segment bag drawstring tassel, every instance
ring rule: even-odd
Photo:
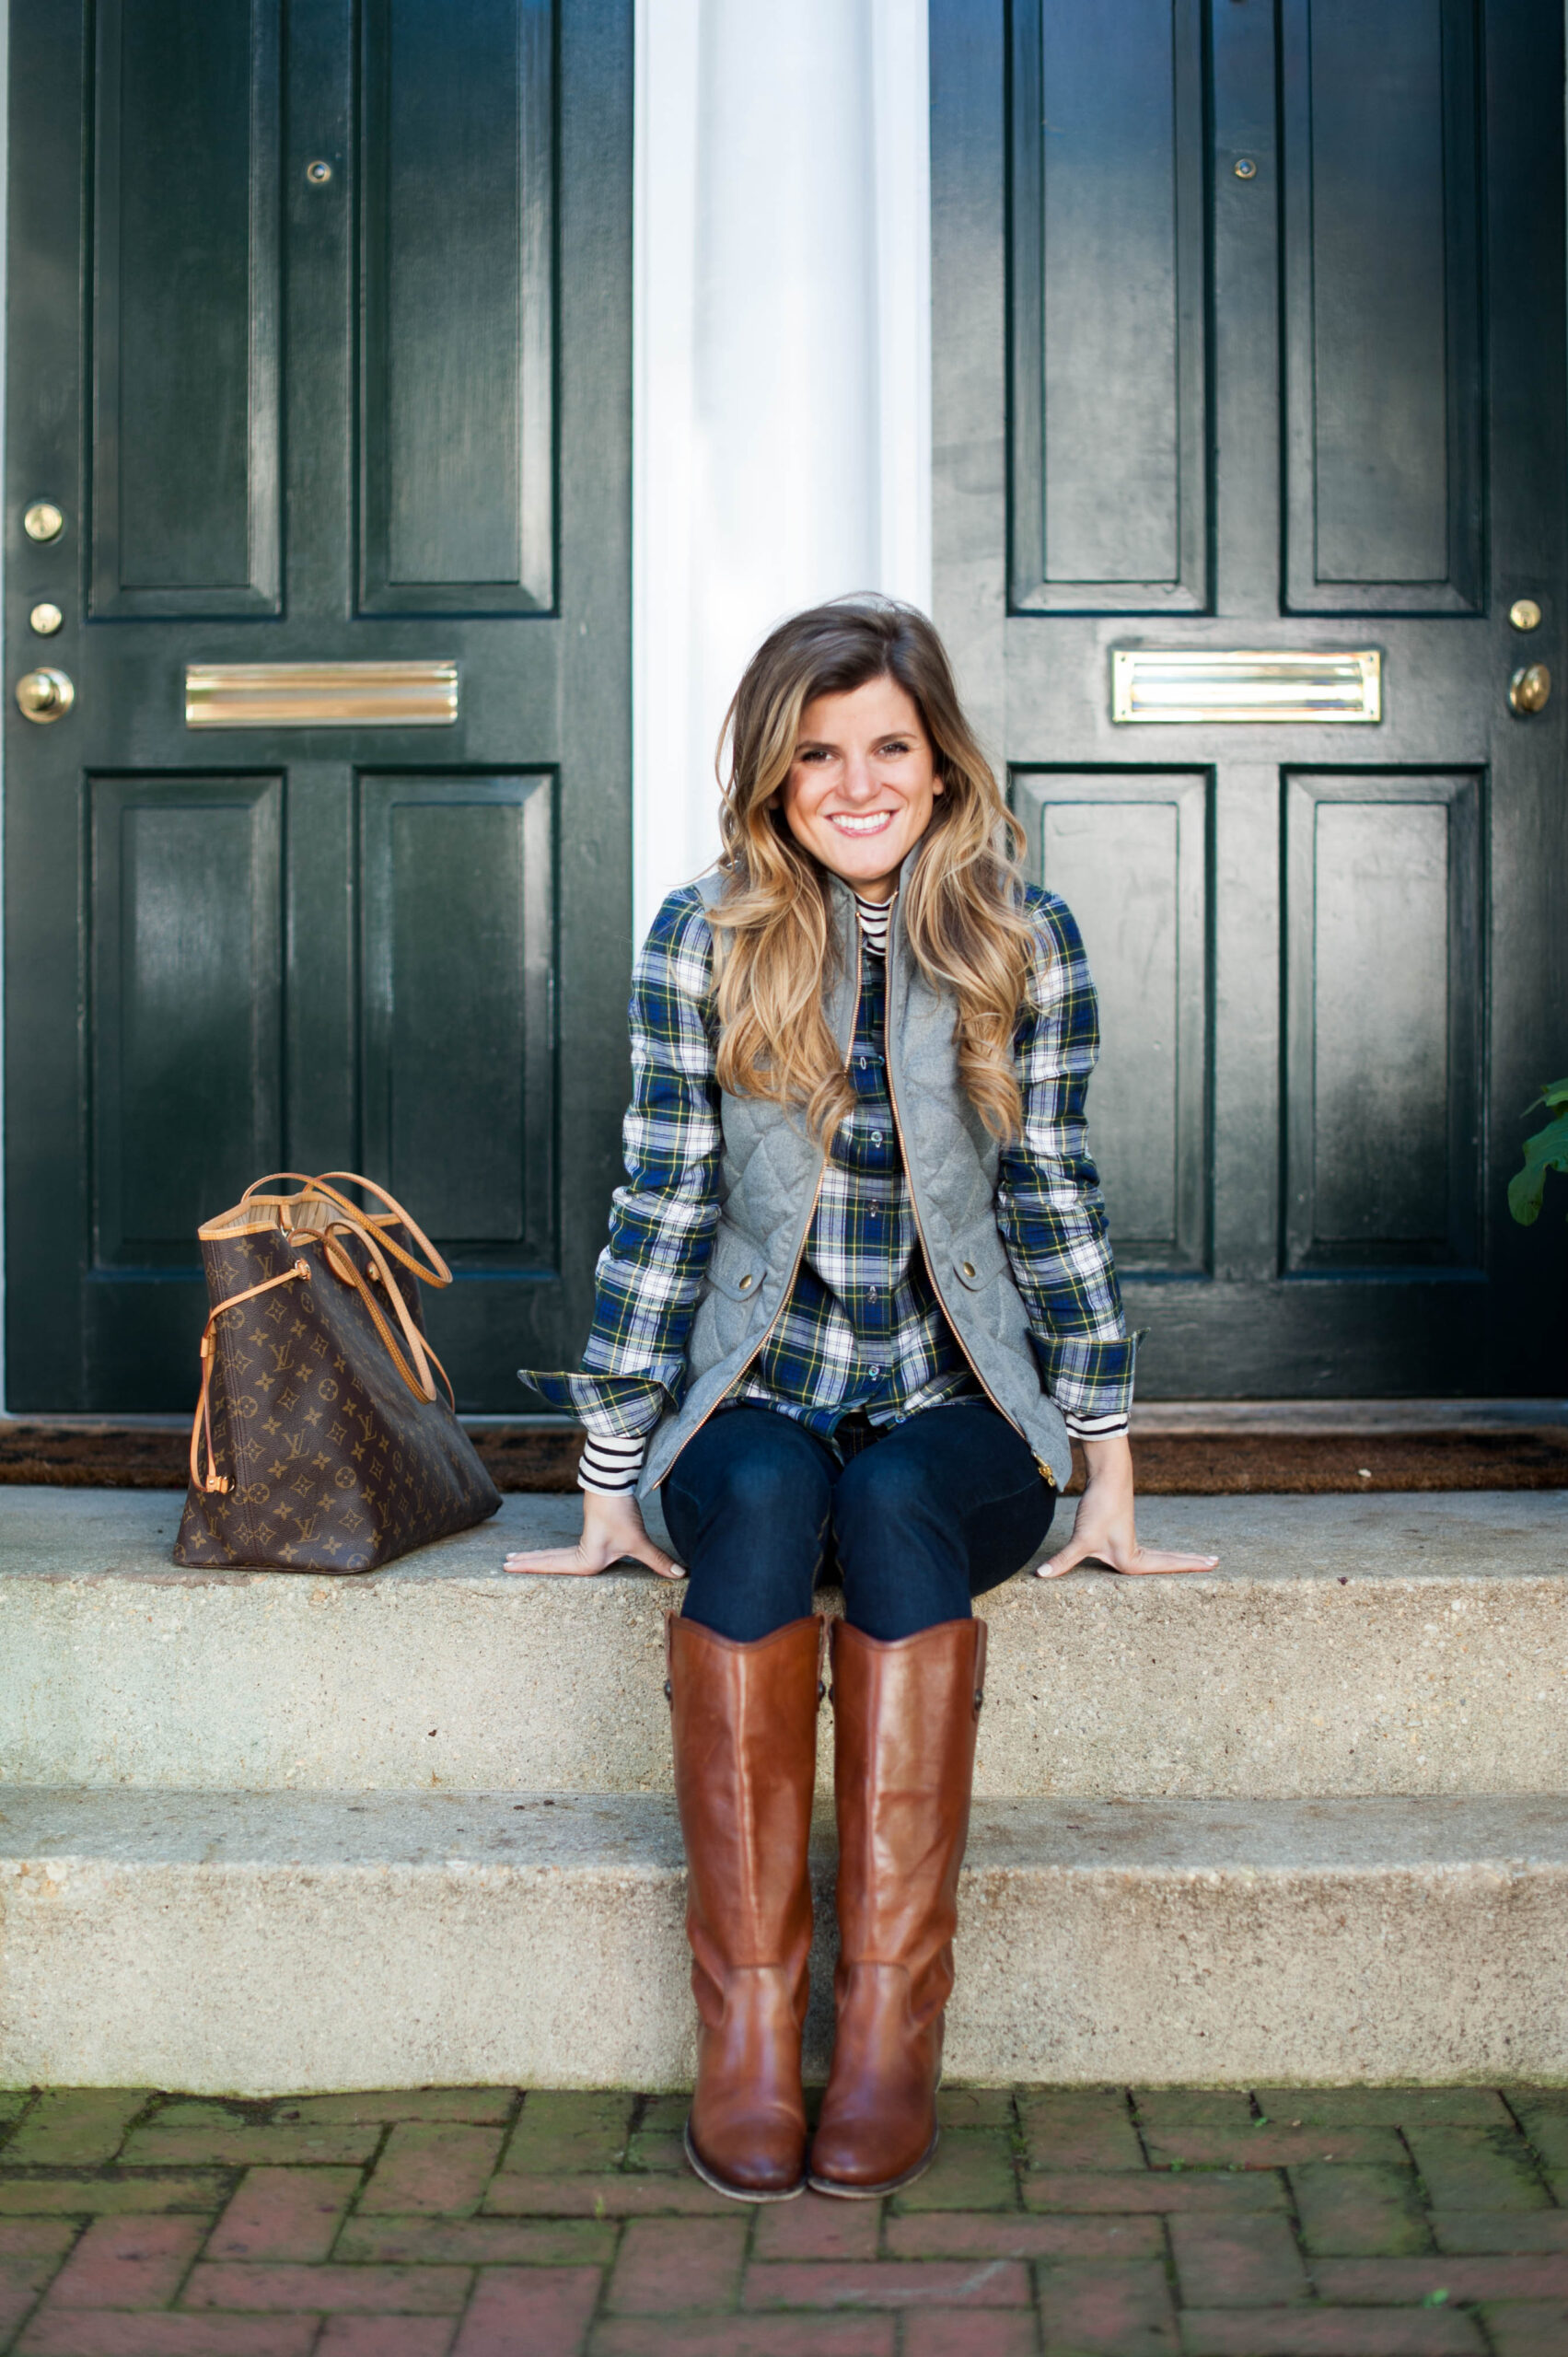
[[[302,1257],[284,1272],[225,1299],[211,1310],[201,1340],[202,1385],[197,1411],[192,1424],[189,1458],[192,1486],[210,1494],[226,1494],[232,1485],[228,1477],[215,1473],[210,1403],[211,1382],[215,1358],[215,1322],[224,1312],[278,1287],[304,1279],[308,1283],[312,1271]],[[204,1477],[200,1469],[200,1443],[204,1439],[207,1469]]]

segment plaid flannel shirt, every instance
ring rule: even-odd
[[[695,886],[677,890],[662,905],[636,962],[630,1009],[634,1093],[622,1132],[628,1184],[615,1193],[609,1241],[598,1265],[594,1321],[579,1371],[527,1376],[548,1399],[574,1411],[590,1434],[603,1439],[645,1437],[685,1390],[685,1345],[718,1219],[722,1136],[711,927]],[[859,1406],[877,1423],[977,1392],[977,1384],[937,1303],[920,1248],[885,1075],[882,958],[861,944],[861,1000],[849,1068],[856,1106],[833,1134],[816,1213],[789,1300],[735,1397],[769,1404],[829,1437],[842,1415]],[[1125,1417],[1132,1395],[1133,1344],[1126,1332],[1096,1168],[1087,1153],[1084,1102],[1099,1044],[1096,997],[1077,926],[1063,900],[1031,887],[1025,896],[1036,950],[1013,1047],[1025,1112],[1020,1134],[1000,1156],[996,1219],[1035,1342],[1044,1388],[1077,1430]]]

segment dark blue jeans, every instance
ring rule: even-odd
[[[898,1425],[874,1428],[854,1418],[839,1428],[844,1459],[796,1421],[764,1407],[719,1410],[686,1446],[661,1489],[668,1528],[690,1575],[683,1613],[728,1639],[751,1643],[811,1612],[817,1583],[831,1561],[842,1580],[846,1620],[873,1639],[890,1642],[970,1614],[970,1600],[1016,1573],[1040,1544],[1051,1526],[1056,1499],[1020,1434],[990,1404],[964,1402],[926,1411]]]

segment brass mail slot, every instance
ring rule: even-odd
[[[1382,718],[1380,652],[1224,651],[1118,649],[1112,655],[1112,720],[1119,724],[1247,723],[1375,724]]]
[[[191,729],[327,726],[436,726],[455,724],[459,711],[459,675],[455,661],[354,661],[339,663],[188,665],[185,673],[185,720]]]

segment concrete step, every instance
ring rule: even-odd
[[[657,1796],[435,1795],[344,1796],[9,1792],[0,1824],[0,2084],[147,2085],[239,2095],[430,2084],[676,2086],[691,2082],[692,2049],[679,1847],[670,1803]],[[978,1806],[964,1885],[947,2068],[964,2081],[1219,2084],[1554,2081],[1568,2075],[1568,1802],[988,1802]],[[824,1922],[815,1959],[809,2067],[822,2072],[832,1933]],[[826,1898],[831,1842],[824,1829],[817,1880]]]
[[[176,1572],[168,1559],[180,1501],[161,1494],[11,1489],[0,1496],[0,1781],[15,1785],[245,1789],[666,1793],[670,1782],[661,1655],[663,1616],[679,1591],[631,1570],[586,1582],[509,1579],[499,1568],[507,1548],[565,1537],[578,1512],[574,1497],[509,1495],[496,1521],[366,1578]],[[1058,1583],[1015,1580],[982,1602],[993,1643],[977,1782],[982,1795],[1307,1797],[1568,1792],[1568,1494],[1513,1493],[1146,1500],[1139,1519],[1145,1538],[1221,1550],[1215,1575],[1133,1581],[1085,1571]]]

